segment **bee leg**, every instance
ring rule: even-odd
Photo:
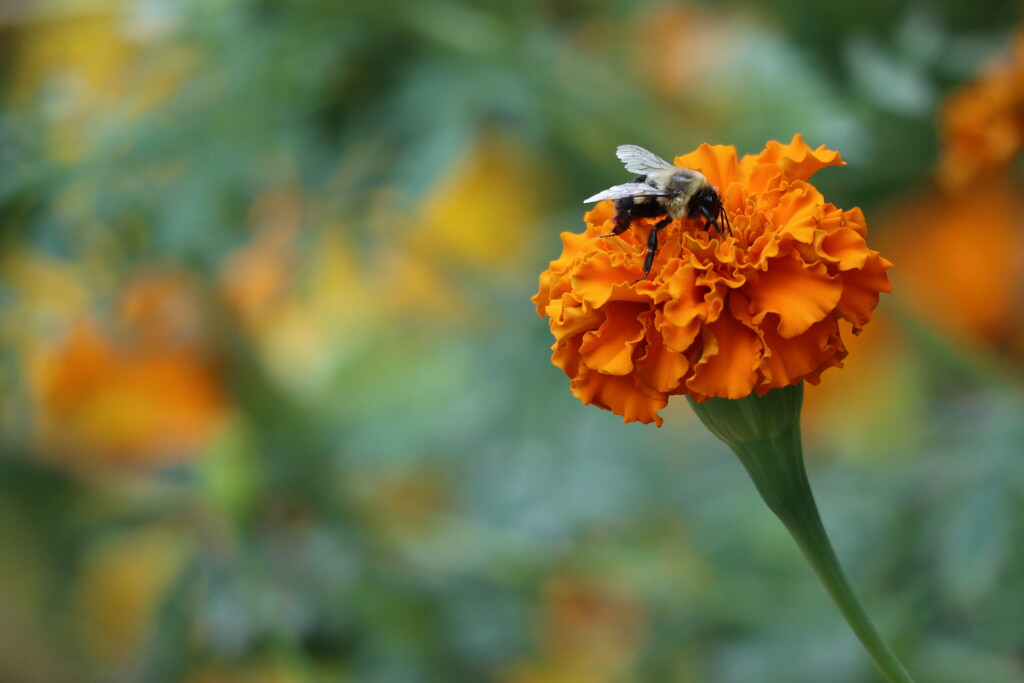
[[[729,219],[728,214],[723,205],[719,204],[716,212],[715,221],[716,228],[721,236],[732,233],[732,227]]]
[[[615,225],[611,233],[598,236],[603,237],[616,236],[626,231],[631,226],[632,216],[627,209],[626,211],[620,211],[615,218]]]
[[[654,257],[658,247],[658,233],[670,223],[672,219],[670,217],[666,217],[653,226],[650,233],[648,241],[648,251],[644,263],[644,269],[643,276],[633,281],[632,285],[647,278],[652,268]]]
[[[712,216],[708,216],[708,222],[715,227],[716,232],[720,235],[724,237],[727,232],[731,232],[731,227],[728,221],[728,217],[723,207],[720,204]]]
[[[643,206],[636,203],[633,197],[624,197],[613,202],[616,212],[614,220],[615,223],[612,232],[599,237],[617,236],[629,229],[634,216],[634,212],[638,210],[642,210]]]
[[[624,199],[615,203],[615,226],[606,234],[597,237],[608,238],[621,234],[630,228],[630,225],[633,221],[633,202],[631,198],[628,204]]]
[[[710,228],[713,227],[718,234],[722,236],[723,232],[716,216],[711,213],[706,207],[702,206],[700,208],[700,212],[704,220],[704,230],[710,232]]]

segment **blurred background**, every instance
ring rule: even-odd
[[[530,302],[539,274],[560,251],[559,232],[582,230],[582,198],[624,179],[614,146],[638,143],[670,158],[707,141],[757,153],[768,139],[804,138],[842,152],[848,166],[823,170],[814,181],[837,206],[865,208],[873,246],[894,262],[894,286],[846,362],[807,391],[803,431],[812,484],[839,555],[877,626],[921,682],[1024,681],[1024,163],[1024,45],[1015,4],[993,0],[691,3],[554,0],[2,0],[0,15],[0,681],[290,681],[573,683],[621,682],[878,681],[872,665],[733,456],[700,427],[681,398],[668,406],[661,430],[580,405],[549,358],[550,333]]]

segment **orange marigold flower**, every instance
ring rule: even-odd
[[[880,292],[892,290],[887,271],[893,265],[867,246],[864,214],[857,208],[847,211],[828,203],[807,179],[824,166],[843,164],[837,151],[810,148],[797,134],[789,145],[770,141],[759,155],[738,159],[734,146],[706,145],[675,159],[675,165],[700,170],[719,191],[733,229],[723,237],[703,228],[703,221],[685,218],[671,222],[663,231],[649,278],[638,281],[647,249],[647,235],[656,218],[636,218],[631,229],[616,237],[601,237],[612,230],[615,208],[611,201],[603,201],[585,215],[587,227],[583,234],[563,233],[564,252],[540,277],[540,290],[533,300],[540,315],[549,317],[554,340],[552,361],[571,378],[571,391],[585,404],[594,404],[633,421],[662,424],[657,412],[667,404],[669,396],[683,394],[702,402],[712,397],[737,399],[806,381],[816,384],[825,368],[840,365],[847,352],[840,335],[840,320],[846,321],[856,335],[870,319]]]
[[[960,188],[979,177],[1003,172],[1024,146],[1024,33],[1018,33],[1015,37],[1009,59],[990,67],[978,78],[953,94],[943,108],[941,125],[944,147],[938,169],[939,180],[947,187]]]
[[[126,281],[117,292],[113,316],[81,315],[53,338],[37,339],[26,351],[27,378],[33,401],[36,434],[41,452],[54,462],[86,468],[97,466],[156,467],[181,464],[199,456],[220,431],[231,412],[218,362],[209,344],[207,326],[198,293],[187,273],[151,268]]]

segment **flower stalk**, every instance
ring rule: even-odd
[[[893,683],[912,683],[912,678],[879,635],[850,587],[824,528],[806,474],[803,458],[799,422],[803,391],[802,383],[768,392],[763,398],[755,394],[736,400],[715,398],[699,403],[690,398],[691,405],[703,423],[737,455],[766,504],[787,528],[851,628],[884,675]]]

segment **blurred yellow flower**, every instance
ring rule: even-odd
[[[424,202],[422,226],[411,235],[412,248],[434,263],[463,265],[488,271],[518,265],[529,254],[537,232],[530,227],[536,227],[544,201],[541,165],[523,149],[523,145],[494,135],[481,137],[466,154],[443,173]]]
[[[109,0],[91,2],[76,8],[51,0],[42,0],[25,12],[19,27],[12,73],[12,90],[15,98],[24,100],[34,95],[38,89],[59,80],[61,86],[74,89],[69,95],[94,96],[101,92],[111,93],[118,90],[117,73],[136,53],[121,29],[123,20],[122,3]]]
[[[317,243],[309,261],[300,271],[292,231],[276,228],[256,235],[253,241],[228,257],[220,269],[221,286],[226,299],[246,331],[250,334],[262,360],[274,378],[289,389],[299,391],[314,390],[330,380],[335,369],[347,362],[352,352],[358,349],[385,312],[378,309],[382,296],[371,294],[369,283],[362,280],[343,236],[327,231],[316,237]]]
[[[132,10],[141,11],[139,7],[116,0],[95,0],[69,3],[58,0],[41,0],[19,6],[19,20],[15,26],[10,70],[12,97],[17,102],[37,101],[48,120],[49,152],[55,160],[71,163],[83,159],[91,150],[89,127],[84,125],[90,118],[108,116],[113,104],[125,105],[120,111],[134,116],[146,111],[169,95],[198,64],[194,52],[183,45],[164,45],[159,59],[147,63],[145,73],[138,72],[139,59],[149,37],[132,30]]]
[[[61,261],[27,248],[7,249],[0,266],[0,273],[6,286],[14,293],[15,303],[4,311],[5,315],[0,320],[0,328],[7,339],[23,349],[37,342],[39,334],[64,325],[70,319],[86,310],[94,295],[92,284],[98,275],[80,262]]]
[[[219,268],[219,287],[227,304],[253,342],[274,378],[289,389],[304,392],[322,387],[381,331],[391,334],[396,326],[408,325],[415,318],[435,320],[465,317],[467,304],[444,275],[445,259],[432,249],[403,242],[397,231],[388,248],[361,260],[359,247],[353,247],[349,226],[335,224],[306,226],[303,221],[306,206],[316,200],[295,187],[268,192],[255,201],[250,216],[252,239],[226,257]],[[368,200],[365,219],[371,225],[388,224],[387,201]]]
[[[156,527],[103,537],[90,546],[77,587],[77,626],[90,659],[115,679],[119,679],[143,653],[149,637],[153,635],[156,617],[173,582],[184,565],[187,547],[184,537],[170,528]]]

